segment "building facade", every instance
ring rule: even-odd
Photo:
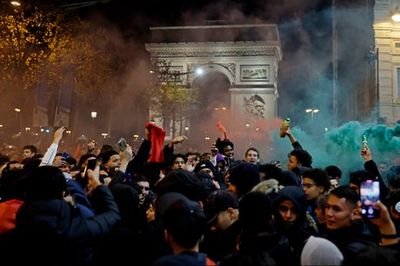
[[[378,51],[377,65],[379,92],[379,100],[378,104],[380,115],[388,124],[395,124],[400,118],[400,22],[393,21],[391,17],[395,12],[399,11],[400,5],[400,0],[375,0],[375,16],[374,20],[375,40],[375,44]]]

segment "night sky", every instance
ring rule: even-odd
[[[92,18],[105,17],[107,21],[120,30],[122,34],[127,40],[131,39],[143,43],[140,47],[144,48],[144,43],[149,40],[149,26],[192,25],[203,25],[210,21],[224,21],[229,24],[252,23],[258,23],[262,22],[278,24],[282,43],[283,57],[279,67],[279,91],[280,95],[278,113],[282,117],[298,113],[310,104],[306,102],[311,98],[308,94],[310,83],[318,82],[328,74],[331,55],[331,40],[330,7],[328,1],[316,0],[279,0],[269,1],[265,0],[229,1],[189,1],[185,0],[173,1],[160,1],[150,0],[146,1],[110,0],[109,2],[80,10],[80,14],[86,18]]]

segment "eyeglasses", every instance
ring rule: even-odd
[[[150,187],[139,186],[137,187],[141,190],[145,189],[143,190],[149,191],[150,189]]]

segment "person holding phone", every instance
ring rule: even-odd
[[[360,214],[360,197],[358,193],[348,186],[339,186],[331,191],[328,196],[325,209],[325,219],[327,231],[326,234],[327,239],[333,242],[340,250],[343,254],[345,260],[350,258],[368,246],[378,246],[378,244],[373,241],[373,237],[371,233],[365,231],[365,223]]]
[[[389,191],[380,173],[377,165],[373,159],[372,152],[366,141],[367,140],[364,140],[361,146],[361,148],[360,153],[365,162],[364,165],[364,169],[369,172],[373,176],[373,180],[378,181],[379,183],[379,189],[380,193],[379,198],[382,202],[385,199]]]

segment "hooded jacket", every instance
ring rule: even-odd
[[[108,188],[104,186],[99,186],[93,192],[93,205],[97,215],[89,218],[82,215],[79,208],[74,207],[69,203],[61,199],[42,200],[25,202],[20,208],[17,214],[16,223],[16,228],[0,239],[0,250],[2,250],[2,260],[7,261],[15,265],[90,265],[92,257],[92,241],[97,237],[103,236],[110,232],[111,228],[120,220],[119,210]]]
[[[317,234],[316,230],[307,223],[306,214],[306,199],[305,194],[303,188],[296,186],[287,186],[278,192],[277,198],[273,201],[273,209],[275,220],[275,224],[279,232],[288,238],[290,244],[293,249],[294,255],[294,261],[295,265],[299,265],[301,252],[307,239],[312,235]],[[283,222],[282,218],[279,212],[279,204],[285,200],[290,200],[294,205],[297,212],[297,217],[296,221],[292,224],[288,224]]]

